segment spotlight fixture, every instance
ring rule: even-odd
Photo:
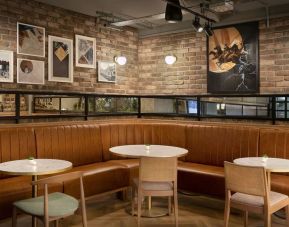
[[[212,36],[214,32],[213,31],[211,25],[208,23],[206,23],[204,27],[204,30],[207,36]]]
[[[171,65],[175,63],[177,59],[176,56],[172,55],[167,55],[165,58],[165,63],[169,65]]]
[[[180,3],[179,0],[168,0],[167,6],[166,7],[165,16],[165,20],[169,23],[176,23],[182,21],[183,15],[182,16],[182,11],[180,7]],[[168,3],[173,3],[173,5]]]
[[[118,56],[114,58],[114,61],[120,65],[125,65],[127,61],[127,58],[124,56]]]
[[[196,31],[197,32],[202,32],[203,30],[203,28],[200,23],[200,18],[196,16],[194,22],[193,20],[193,24],[192,24],[194,28]]]

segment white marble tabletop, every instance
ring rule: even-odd
[[[41,175],[52,174],[62,172],[71,168],[72,168],[72,163],[68,161],[55,159],[34,159],[32,160],[24,159],[22,160],[17,160],[0,163],[0,172],[11,175]]]
[[[265,159],[262,157],[246,157],[242,158],[239,158],[234,160],[233,162],[240,165],[255,166],[263,166],[267,171],[274,172],[289,172],[289,161],[288,159],[274,158],[265,158]]]
[[[136,158],[145,157],[178,157],[183,156],[188,153],[188,150],[179,147],[160,145],[151,145],[147,146],[147,145],[142,144],[140,145],[126,145],[113,147],[109,149],[111,152],[115,154],[120,156]]]

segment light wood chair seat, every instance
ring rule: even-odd
[[[153,182],[143,181],[141,187],[142,185],[142,190],[157,191],[173,190],[173,184],[170,182]],[[137,188],[139,184],[139,180],[138,178],[134,178],[133,180],[135,188],[136,186]]]
[[[236,193],[231,196],[231,202],[233,202],[236,204],[240,204],[247,206],[262,207],[263,209],[264,205],[264,199],[262,196],[258,196],[250,195],[242,193]],[[280,202],[282,202],[287,199],[288,199],[288,196],[283,194],[271,191],[270,193],[269,191],[269,202],[271,206],[275,206],[276,205]]]

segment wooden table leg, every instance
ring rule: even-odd
[[[33,185],[32,188],[32,196],[33,198],[37,197],[37,185]],[[32,227],[37,227],[37,221],[36,217],[32,217]],[[36,181],[38,180],[38,176],[36,175],[32,175],[32,181]]]

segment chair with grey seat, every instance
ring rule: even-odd
[[[81,207],[82,219],[83,227],[87,227],[87,223],[83,182],[82,178],[84,173],[80,172],[72,172],[69,173],[58,175],[32,182],[32,185],[44,186],[44,196],[41,196],[33,198],[17,201],[13,203],[13,211],[12,226],[16,227],[17,215],[18,212],[22,212],[30,215],[39,219],[43,222],[45,227],[49,227],[49,223],[54,220],[57,227],[58,225],[58,220],[72,215]],[[48,184],[59,183],[66,181],[73,180],[78,178],[80,181],[80,193],[81,191],[80,206],[79,201],[75,198],[66,194],[59,192],[48,194]]]
[[[229,227],[230,206],[231,207],[244,211],[244,226],[248,227],[248,212],[252,212],[262,214],[264,214],[265,227],[271,227],[271,214],[283,208],[286,210],[287,222],[286,226],[289,226],[289,197],[286,195],[272,191],[271,192],[267,177],[265,167],[244,166],[226,162],[224,163],[225,171],[226,197],[224,217],[225,221],[224,223],[224,227]],[[234,192],[233,194],[230,192]]]

